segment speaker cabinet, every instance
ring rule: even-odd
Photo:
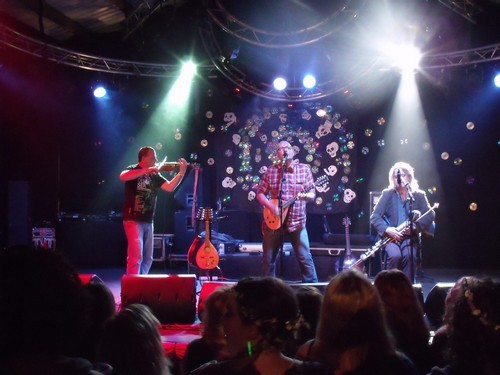
[[[206,281],[202,285],[199,297],[198,304],[198,317],[201,322],[203,315],[205,302],[209,295],[219,288],[232,286],[236,284],[236,282],[219,282]]]
[[[431,326],[431,328],[436,329],[442,325],[445,311],[445,299],[447,295],[449,290],[454,286],[454,283],[437,283],[430,291],[428,294],[424,304],[424,311],[429,322]]]
[[[121,282],[121,296],[122,306],[125,307],[130,304],[139,303],[148,306],[162,324],[190,324],[194,323],[196,315],[196,275],[123,275]]]

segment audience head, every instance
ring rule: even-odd
[[[15,358],[33,355],[42,356],[68,355],[73,353],[87,325],[87,303],[83,287],[76,271],[58,252],[41,249],[37,249],[27,246],[15,246],[0,251],[0,358]]]
[[[229,297],[232,291],[232,287],[226,286],[214,290],[206,299],[202,319],[203,326],[202,327],[202,335],[209,345],[213,347],[217,350],[223,349],[226,345],[225,335],[222,323]]]
[[[461,287],[462,293],[458,296],[448,318],[449,323],[450,353],[452,362],[478,368],[478,372],[489,374],[500,374],[500,358],[497,351],[500,346],[500,284],[488,278],[468,278],[462,280]]]
[[[311,286],[302,286],[296,291],[296,295],[300,312],[300,318],[297,336],[297,341],[302,343],[315,337],[316,330],[319,318],[323,296],[318,288]]]
[[[106,322],[99,346],[98,351],[98,359],[102,362],[108,363],[112,366],[114,370],[113,374],[128,375],[143,375],[141,374],[160,375],[169,374],[169,371],[163,348],[159,329],[160,323],[147,306],[140,304],[130,304]]]
[[[356,270],[346,270],[335,276],[327,286],[324,296],[316,338],[318,354],[318,359],[327,363],[337,369],[339,358],[342,353],[349,351],[358,353],[356,360],[361,360],[360,352],[364,352],[363,357],[375,356],[379,354],[391,354],[394,350],[389,338],[380,298],[375,288],[365,276]]]
[[[299,313],[297,301],[293,290],[281,280],[271,277],[246,278],[239,281],[233,288],[224,320],[224,329],[227,336],[228,349],[235,354],[244,354],[253,355],[268,349],[282,349],[286,341],[292,339],[294,329],[298,319]]]

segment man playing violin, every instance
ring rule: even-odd
[[[388,175],[389,181],[389,186],[383,190],[379,200],[375,206],[370,218],[371,223],[381,237],[389,237],[392,241],[384,247],[387,254],[386,269],[401,269],[413,283],[415,260],[420,243],[420,233],[424,232],[433,235],[435,214],[432,210],[418,221],[421,214],[430,210],[430,205],[424,191],[420,190],[412,166],[404,162],[397,162],[391,167]],[[404,225],[410,221],[410,213],[412,221],[416,221],[412,230],[409,225]],[[410,261],[413,246],[413,265]],[[398,227],[403,227],[399,231]]]
[[[186,172],[188,164],[184,158],[178,159],[179,171],[170,181],[163,177],[159,172],[162,166],[158,162],[155,150],[151,147],[142,147],[138,154],[138,163],[127,167],[120,175],[120,180],[125,182],[125,199],[122,212],[124,228],[128,243],[127,252],[127,274],[148,274],[153,261],[153,245],[154,233],[153,222],[158,188],[171,193],[180,184]]]

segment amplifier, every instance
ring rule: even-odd
[[[173,245],[173,240],[174,234],[154,234],[153,247],[153,261],[166,261],[166,254],[167,246],[170,250]]]
[[[243,243],[239,244],[239,250],[240,252],[251,253],[259,253],[263,252],[262,247],[262,243],[258,242],[260,243]],[[293,249],[291,243],[284,243],[283,247],[283,251],[286,252],[291,252]]]

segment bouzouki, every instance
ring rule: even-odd
[[[205,221],[205,240],[198,250],[196,254],[196,265],[201,269],[208,270],[213,269],[217,267],[219,262],[219,256],[217,250],[211,242],[210,237],[210,222],[213,216],[212,208],[204,208],[203,220]]]
[[[265,223],[270,229],[275,230],[279,229],[281,227],[282,223],[279,215],[275,215],[266,207],[264,207],[263,214]],[[328,176],[324,175],[318,178],[315,182],[306,188],[302,190],[301,194],[307,192],[318,186],[325,185],[328,181]],[[282,221],[286,218],[289,207],[299,198],[300,193],[295,196],[282,204]],[[278,204],[278,199],[270,199],[271,203]]]
[[[202,242],[201,237],[198,233],[199,222],[204,215],[204,208],[199,208],[197,212],[196,216],[193,222],[194,230],[194,238],[189,248],[187,253],[187,257],[189,264],[194,265],[196,265],[196,252]]]
[[[388,236],[384,235],[379,241],[377,241],[373,247],[362,255],[359,259],[352,264],[350,268],[357,267],[362,263],[368,258],[372,256],[378,251],[385,247],[388,244],[395,241],[395,240]],[[409,222],[405,220],[405,222],[399,225],[396,229],[398,233],[403,234],[407,232],[409,226]],[[439,207],[439,203],[435,203],[432,207],[414,221],[415,224],[425,216]]]

